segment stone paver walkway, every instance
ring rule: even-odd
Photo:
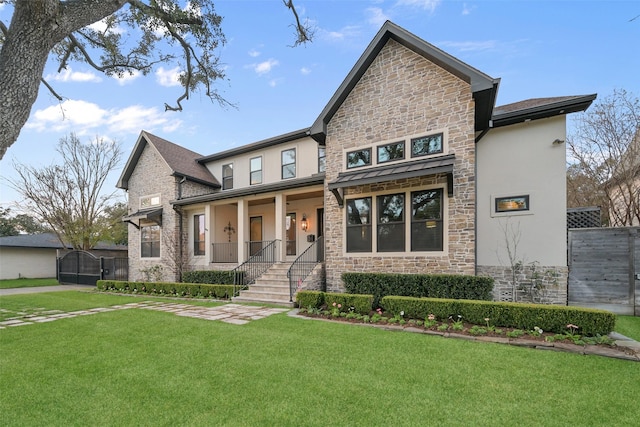
[[[0,322],[0,329],[54,321],[60,319],[71,318],[82,316],[127,309],[144,309],[172,313],[179,316],[197,318],[207,320],[217,320],[227,323],[238,325],[243,325],[252,320],[258,320],[274,314],[285,312],[290,309],[249,306],[237,304],[226,304],[221,306],[211,307],[196,306],[187,304],[152,301],[144,301],[132,303],[70,312],[49,311],[13,318]]]

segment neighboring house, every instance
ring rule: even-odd
[[[43,234],[7,236],[0,237],[0,280],[22,278],[56,278],[56,258],[73,249],[70,245],[63,246],[54,233],[41,233]],[[127,258],[127,246],[104,243],[99,243],[91,252],[97,256],[114,256]]]
[[[626,150],[621,157],[619,162],[613,170],[613,175],[610,180],[606,183],[605,188],[607,196],[609,212],[609,222],[612,227],[633,226],[640,226],[640,129],[637,129],[633,138]]]
[[[559,275],[553,301],[565,304],[567,267],[566,252],[565,114],[586,110],[597,95],[538,98],[494,108],[499,82],[388,21],[375,37],[311,127],[205,157],[142,131],[117,185],[129,191],[129,233],[130,279],[142,280],[141,270],[157,265],[165,265],[165,280],[175,280],[175,259],[188,253],[193,269],[233,268],[273,240],[281,241],[276,258],[281,261],[292,261],[322,236],[326,286],[329,291],[343,291],[342,272],[441,273],[491,275],[497,279],[496,298],[508,298],[510,264],[505,242],[518,240],[518,253],[522,261],[533,262]]]

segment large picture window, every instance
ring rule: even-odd
[[[223,178],[222,189],[225,190],[232,189],[233,187],[233,164],[226,164],[222,166],[222,180]]]
[[[442,189],[427,190],[411,192],[412,208],[411,233],[411,251],[443,251],[443,240]]]
[[[146,258],[156,258],[160,257],[160,226],[156,225],[149,225],[145,226],[141,226],[140,230],[141,234],[141,257]]]
[[[282,179],[295,178],[296,174],[296,149],[288,149],[281,152],[282,170]]]
[[[262,157],[255,157],[250,160],[250,184],[253,185],[262,183]]]
[[[394,194],[392,195],[386,195],[377,197],[378,206],[377,207],[377,252],[405,252],[405,218],[404,216],[405,194]]]
[[[346,240],[347,252],[371,252],[372,248],[371,217],[371,209],[372,197],[365,197],[367,198],[351,199],[346,201],[347,207],[347,233]]]
[[[411,139],[411,153],[412,157],[416,157],[429,155],[443,152],[443,133],[438,134],[430,135]]]
[[[201,214],[197,215],[194,215],[194,243],[193,252],[194,256],[200,256],[205,255],[205,215]]]

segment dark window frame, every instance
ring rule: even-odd
[[[296,148],[289,148],[281,151],[281,179],[291,179],[296,177]],[[286,152],[293,152],[293,163],[284,163],[285,161],[284,157]],[[287,170],[287,167],[291,167],[289,166],[293,165],[293,175],[285,177],[285,170]]]
[[[263,180],[262,171],[263,171],[263,167],[262,156],[257,156],[250,159],[250,185],[255,185],[262,184]],[[255,160],[259,160],[260,162],[260,168],[258,169],[253,170],[253,161]],[[254,181],[254,174],[259,174],[259,180]]]
[[[193,216],[194,221],[193,236],[193,256],[204,256],[206,253],[206,239],[205,232],[206,228],[205,221],[205,214],[197,214]],[[199,228],[202,227],[202,229]],[[199,239],[202,238],[202,240]]]
[[[405,141],[397,141],[399,142],[390,143],[377,146],[377,163],[379,164],[391,162],[395,161],[404,160],[406,155],[405,145]],[[403,146],[402,147],[402,156],[400,157],[390,158],[386,160],[382,160],[380,159],[381,149],[384,149],[388,147],[394,146],[398,146],[399,145]]]
[[[430,134],[418,137],[411,138],[410,142],[411,148],[411,158],[417,157],[421,157],[444,153],[443,152],[444,148],[444,135],[441,131],[441,133]],[[436,151],[432,151],[425,153],[415,153],[415,143],[422,139],[427,138],[433,138],[438,136],[440,139],[440,149]]]
[[[364,149],[357,150],[351,151],[346,153],[346,169],[352,169],[361,167],[370,166],[372,163],[372,149],[370,148],[366,148]],[[368,152],[368,162],[367,162],[363,164],[354,165],[350,165],[350,155],[352,155],[358,153],[365,153],[363,152]]]
[[[401,252],[406,252],[406,192],[394,193],[390,194],[376,195],[376,233],[377,237],[376,248],[376,253]],[[390,198],[400,198],[402,201],[402,207],[400,219],[383,221],[383,216],[385,213],[383,206],[384,200]],[[385,229],[391,237],[387,238],[381,237]],[[398,231],[398,229],[401,230],[400,237],[394,235]]]
[[[373,212],[373,196],[366,196],[368,197],[353,198],[346,200],[347,209],[345,209],[346,220],[345,249],[347,253],[372,253],[373,249],[372,240],[372,222],[371,220]],[[360,200],[368,200],[369,211],[365,217],[368,221],[357,223],[351,223],[349,214],[351,206],[350,203],[355,203]],[[350,236],[359,230],[363,240],[356,242],[350,242]],[[368,243],[368,248],[363,244],[364,249],[357,249],[360,242]],[[362,217],[359,213],[358,216],[359,220],[362,221]]]
[[[411,222],[410,226],[411,246],[411,252],[440,252],[444,250],[444,192],[442,188],[435,188],[413,191],[410,192],[411,204]],[[416,219],[416,212],[415,201],[416,195],[433,192],[438,193],[439,207],[438,216]],[[433,247],[425,249],[416,247],[424,243],[414,238],[414,234],[422,227],[428,230],[435,229],[440,231]],[[421,232],[420,236],[425,236]]]
[[[499,197],[495,197],[494,204],[495,213],[500,213],[519,212],[530,211],[530,194],[522,194],[524,195]],[[503,207],[499,206],[503,203]]]
[[[225,190],[233,189],[233,163],[230,163],[222,165],[222,189]],[[228,171],[230,171],[230,175],[228,175],[224,174]]]
[[[318,150],[318,173],[322,173],[326,171],[326,147],[320,147],[319,145]],[[321,153],[321,149],[322,151],[322,156]]]
[[[140,249],[140,258],[160,258],[161,227],[155,224],[140,225],[140,240],[141,244]],[[157,233],[157,238],[152,239],[149,237],[156,237],[156,231]]]

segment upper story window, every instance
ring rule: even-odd
[[[141,245],[141,258],[160,258],[160,226],[156,225],[144,225],[140,227]]]
[[[193,235],[194,237],[193,256],[200,256],[205,255],[205,214],[199,214],[194,216],[194,231]]]
[[[382,145],[377,147],[377,159],[378,163],[382,163],[396,160],[405,159],[404,142],[397,142],[390,144]]]
[[[437,134],[431,135],[414,138],[411,139],[411,153],[412,157],[416,157],[429,155],[443,152],[443,136],[442,132]]]
[[[318,150],[318,172],[321,173],[326,171],[326,148],[324,147],[320,147],[319,145]]]
[[[282,179],[295,178],[296,174],[296,152],[295,148],[291,149],[285,150],[281,152],[281,159]]]
[[[370,148],[349,152],[347,154],[347,167],[348,169],[370,165],[371,165],[371,148]]]
[[[253,185],[262,183],[262,157],[257,157],[250,159],[250,184]]]
[[[144,209],[149,208],[155,206],[159,206],[161,203],[161,199],[160,194],[156,194],[154,195],[142,196],[140,199],[140,209]]]
[[[233,164],[226,164],[222,166],[222,189],[225,190],[232,189],[233,187]]]

